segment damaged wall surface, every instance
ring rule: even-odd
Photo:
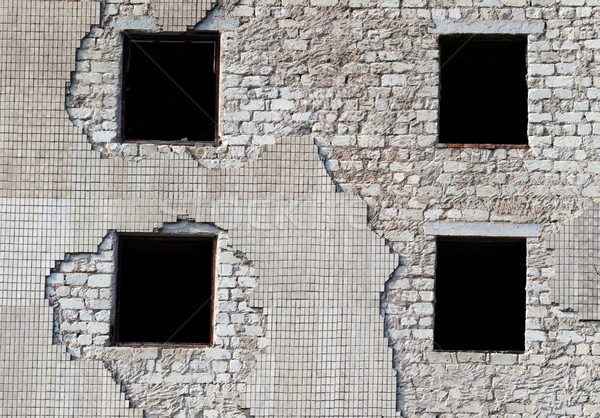
[[[16,402],[3,404],[3,414],[10,417],[31,409],[31,416],[78,416],[86,404],[72,403],[64,415],[62,398],[50,398],[57,388],[41,380],[32,385],[23,375],[39,376],[39,363],[22,354],[44,348],[62,353],[62,363],[53,363],[59,379],[62,366],[84,371],[88,364],[101,371],[113,393],[103,389],[104,396],[124,404],[124,394],[135,409],[127,413],[149,416],[298,416],[299,410],[310,416],[395,415],[395,374],[380,312],[380,293],[399,260],[366,225],[366,205],[355,195],[338,193],[324,168],[311,138],[290,136],[240,168],[210,170],[200,166],[186,150],[158,146],[147,159],[102,158],[71,123],[63,109],[65,85],[57,82],[57,87],[44,103],[18,96],[3,103],[21,103],[24,107],[53,106],[57,109],[37,133],[23,134],[26,117],[19,113],[3,124],[5,153],[11,160],[4,208],[8,224],[21,218],[25,229],[35,234],[35,257],[7,272],[5,301],[19,301],[45,324],[45,340],[36,335],[26,336],[32,348],[25,350],[17,335],[8,335],[4,349],[11,348],[11,354],[3,357],[2,377],[13,383],[4,396]],[[214,345],[206,348],[149,347],[110,347],[109,311],[115,298],[110,281],[116,270],[107,231],[122,233],[153,233],[180,219],[190,219],[227,231],[228,243],[218,254],[216,320]],[[245,286],[234,276],[245,264],[227,246],[243,253],[254,270],[257,280],[251,280],[247,269]],[[6,245],[24,247],[34,236],[13,229],[14,235],[5,235]],[[61,391],[77,400],[94,392],[83,382],[72,380],[76,386]],[[39,174],[22,169],[33,156],[44,154],[46,162]],[[26,330],[30,326],[8,306],[7,314],[17,329]],[[74,64],[76,47],[61,49],[66,62]],[[44,298],[44,288],[55,310],[56,328],[52,346],[52,309]],[[30,57],[38,51],[24,46],[12,55]],[[30,182],[44,176],[49,185],[39,189]],[[32,77],[31,95],[44,79]],[[19,78],[16,74],[4,80],[9,87]],[[49,143],[61,151],[46,153]],[[105,415],[118,416],[119,410],[106,410]],[[56,133],[44,131],[49,126],[58,126]],[[69,79],[66,69],[62,74],[63,84]],[[47,2],[31,3],[45,9]],[[77,360],[67,361],[67,351]]]
[[[82,416],[269,417],[474,416],[597,416],[600,412],[599,385],[598,202],[600,183],[600,40],[600,3],[596,0],[497,0],[452,2],[411,0],[227,0],[211,2],[156,0],[63,1],[7,0],[0,4],[0,195],[1,244],[0,364],[1,416]],[[213,228],[217,238],[213,344],[205,347],[115,345],[113,332],[116,311],[119,234],[197,234],[194,228]],[[219,34],[217,138],[214,144],[123,140],[124,38],[129,35],[191,32]],[[444,350],[434,337],[437,241],[462,239],[519,239],[525,242],[524,350]],[[440,36],[467,35],[460,39],[519,36],[526,41],[527,142],[514,144],[440,144]]]

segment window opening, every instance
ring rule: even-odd
[[[440,102],[439,143],[494,144],[527,144],[527,98],[526,65],[527,39],[523,36],[447,36],[439,38],[440,54],[440,83],[441,87]]]
[[[115,339],[117,344],[136,344],[140,343],[161,344],[212,344],[215,247],[215,237],[132,236],[119,235],[119,260],[117,305],[115,327]]]
[[[215,34],[189,35],[138,35],[125,32],[124,37],[124,61],[122,133],[124,141],[147,141],[214,142],[216,138],[219,37]]]
[[[437,260],[436,273],[434,343],[437,350],[524,351],[525,339],[525,326],[526,242],[525,238],[511,239],[487,239],[444,237],[438,237],[437,242]]]

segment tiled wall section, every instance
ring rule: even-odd
[[[183,31],[187,30],[189,26],[193,26],[202,20],[213,7],[217,4],[217,0],[153,0],[151,5],[155,8],[159,23],[165,31]],[[133,4],[137,3],[143,6],[149,3],[145,0],[132,0]]]
[[[600,296],[599,290],[600,276],[600,239],[600,206],[596,203],[591,205],[576,217],[565,222],[557,232],[548,236],[547,247],[552,250],[553,258],[557,266],[556,271],[556,278],[552,283],[552,289],[553,299],[563,307],[574,310],[579,313],[582,319],[593,320],[600,318],[599,304]]]
[[[50,257],[60,257],[69,242],[83,243],[85,232],[69,225],[69,197],[76,181],[73,172],[86,169],[73,170],[73,164],[65,159],[69,155],[75,156],[86,148],[74,149],[70,144],[81,137],[64,116],[64,88],[72,68],[73,52],[90,26],[99,20],[99,3],[91,2],[34,1],[7,1],[0,3],[0,147],[0,218],[2,223],[0,266],[2,281],[0,296],[0,377],[2,392],[0,403],[0,415],[8,417],[25,416],[37,417],[64,416],[95,417],[142,417],[141,411],[129,409],[129,403],[101,362],[72,362],[64,347],[52,345],[52,332],[48,325],[52,318],[52,311],[41,292],[40,280],[51,265]]]
[[[73,68],[76,48],[91,24],[99,20],[97,2],[29,1],[2,5],[2,46],[6,52],[1,63],[2,204],[0,221],[7,232],[2,235],[2,305],[5,312],[2,328],[15,331],[2,333],[0,375],[4,385],[3,416],[98,416],[97,404],[102,402],[107,417],[140,413],[127,408],[122,394],[100,362],[89,360],[68,361],[63,347],[51,345],[52,311],[44,297],[44,278],[65,254],[94,253],[108,230],[124,232],[150,232],[182,216],[217,225],[229,233],[232,247],[241,249],[254,264],[260,281],[249,304],[265,308],[268,345],[246,387],[244,404],[256,416],[387,416],[395,414],[395,374],[380,312],[380,292],[398,261],[366,225],[366,206],[358,197],[337,193],[325,171],[310,137],[289,137],[267,151],[261,158],[239,169],[203,170],[188,154],[163,150],[140,162],[101,158],[69,120],[64,108],[65,85]],[[45,352],[53,353],[54,361],[39,361]],[[44,29],[24,32],[23,27]],[[95,384],[100,390],[91,396]]]

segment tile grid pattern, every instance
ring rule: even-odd
[[[554,250],[554,258],[556,265],[555,277],[551,282],[552,290],[551,294],[555,302],[566,308],[576,311],[583,320],[600,320],[598,302],[600,297],[598,285],[598,280],[600,276],[600,260],[598,253],[600,246],[598,239],[600,228],[600,204],[591,204],[580,216],[569,219],[562,225],[557,233],[548,236],[547,247]]]
[[[217,0],[153,0],[152,5],[156,10],[159,22],[164,31],[186,31],[189,25],[193,26],[206,17],[207,13],[216,6]]]
[[[164,152],[139,162],[102,158],[70,122],[64,109],[65,85],[75,61],[75,51],[89,26],[99,20],[99,2],[27,1],[3,2],[0,25],[0,42],[7,53],[0,61],[0,104],[2,156],[0,221],[3,225],[1,265],[3,280],[1,295],[0,379],[3,383],[2,416],[140,416],[141,411],[127,409],[128,403],[99,361],[69,361],[63,347],[51,346],[52,312],[44,296],[44,278],[65,253],[94,253],[107,231],[149,232],[182,216],[216,224],[230,232],[232,247],[242,250],[255,265],[259,280],[251,305],[265,308],[268,345],[246,387],[245,404],[255,416],[395,416],[395,377],[380,310],[380,293],[398,261],[366,225],[366,205],[356,196],[336,193],[309,137],[292,137],[266,151],[262,157],[242,168],[227,170],[204,170],[186,153]],[[43,31],[22,30],[37,25]]]
[[[362,201],[350,195],[333,193],[333,186],[321,167],[312,144],[305,140],[299,144],[277,144],[260,159],[249,164],[250,178],[272,178],[271,192],[280,197],[261,206],[262,218],[272,222],[256,232],[241,237],[239,246],[256,262],[257,270],[261,276],[251,304],[264,307],[267,318],[273,320],[267,328],[269,344],[264,355],[259,358],[257,370],[250,380],[247,402],[256,416],[369,416],[375,413],[386,416],[395,414],[395,395],[393,371],[388,365],[391,360],[383,333],[382,319],[378,314],[383,283],[396,266],[397,261],[366,226],[366,207]],[[252,242],[257,237],[267,246],[257,252]],[[282,178],[282,185],[275,180]],[[284,251],[272,251],[274,247]]]
[[[73,53],[89,26],[99,20],[99,3],[94,2],[33,1],[7,1],[0,4],[0,154],[0,216],[2,227],[0,270],[2,277],[0,312],[0,374],[2,383],[0,416],[33,416],[128,417],[141,416],[141,411],[130,410],[123,394],[100,362],[72,363],[64,348],[51,345],[51,331],[52,311],[43,297],[39,280],[51,265],[50,259],[58,257],[65,241],[77,241],[78,235],[75,229],[66,228],[63,200],[69,195],[71,183],[64,174],[78,163],[76,151],[71,160],[60,157],[71,153],[69,142],[80,136],[64,117],[64,101],[65,83],[72,69]]]

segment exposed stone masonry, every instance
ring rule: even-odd
[[[104,8],[102,25],[93,27],[77,52],[76,70],[73,74],[67,98],[67,110],[73,123],[83,129],[92,145],[105,156],[116,156],[128,159],[146,158],[154,154],[168,150],[181,153],[186,152],[198,159],[201,165],[211,168],[239,166],[244,159],[257,156],[261,145],[274,143],[275,126],[272,122],[281,118],[280,113],[272,113],[259,101],[249,102],[238,112],[220,112],[224,121],[230,121],[224,125],[230,135],[224,137],[222,146],[209,146],[202,144],[193,147],[170,144],[157,145],[153,144],[121,143],[119,128],[121,113],[121,87],[120,78],[123,48],[123,30],[131,30],[155,32],[160,29],[151,2],[135,1],[109,1]],[[243,83],[245,88],[231,95],[239,100],[249,88],[259,93],[260,97],[278,99],[279,92],[266,93],[260,90],[266,76],[272,72],[272,66],[264,65],[260,70],[262,77],[251,77]],[[258,137],[256,126],[252,123],[242,123],[255,111],[263,135]],[[289,100],[276,100],[273,105],[274,110],[289,110]],[[222,47],[233,41],[224,32],[221,39]],[[248,71],[243,64],[235,72],[242,74]],[[243,15],[243,5],[234,15]],[[226,80],[221,81],[226,86],[231,83]],[[235,26],[241,24],[237,17]]]
[[[47,279],[46,294],[54,308],[54,335],[56,342],[67,345],[69,354],[80,359],[100,359],[123,387],[133,406],[145,410],[145,417],[246,416],[240,407],[239,388],[247,378],[249,371],[255,367],[256,356],[265,344],[262,313],[248,306],[247,300],[257,281],[252,265],[243,255],[229,247],[227,232],[219,233],[217,254],[214,341],[212,346],[203,348],[151,347],[111,347],[111,328],[115,321],[116,275],[116,250],[119,236],[111,231],[99,245],[97,254],[71,254],[59,263]],[[160,301],[147,301],[149,309],[160,309]],[[165,278],[165,285],[175,285],[169,278]]]

